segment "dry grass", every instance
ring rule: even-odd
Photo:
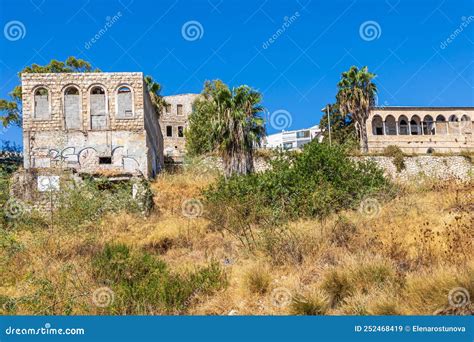
[[[103,314],[103,309],[92,304],[91,293],[102,286],[92,278],[91,256],[111,242],[124,244],[160,257],[176,272],[182,272],[217,260],[227,272],[228,287],[212,295],[196,293],[187,312],[191,314],[283,315],[288,314],[316,315],[321,314],[431,314],[449,309],[448,295],[453,288],[464,287],[472,301],[474,297],[473,184],[435,183],[419,183],[407,187],[392,201],[381,204],[379,215],[368,217],[357,211],[339,213],[322,222],[315,220],[294,221],[280,234],[271,237],[259,234],[259,247],[252,252],[242,247],[233,237],[207,229],[208,223],[204,217],[190,218],[183,214],[182,202],[192,198],[199,199],[201,190],[213,182],[216,175],[189,170],[184,173],[162,175],[151,185],[155,195],[156,208],[148,218],[124,213],[110,215],[87,230],[76,233],[36,229],[11,231],[8,236],[20,246],[13,251],[4,247],[0,253],[0,301],[0,312],[19,314]]]

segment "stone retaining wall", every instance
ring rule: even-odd
[[[362,157],[351,157],[351,159],[356,161],[369,160],[373,161],[381,168],[385,171],[386,176],[401,181],[408,181],[414,178],[425,177],[446,180],[452,179],[465,181],[473,179],[474,174],[473,163],[466,158],[461,156],[410,156],[404,157],[405,168],[398,173],[392,157],[382,156],[364,156]],[[223,164],[221,159],[216,157],[206,157],[201,163],[206,165],[211,168],[217,169],[222,172],[223,170]],[[256,172],[263,172],[269,168],[268,162],[262,158],[257,158],[254,163]]]
[[[385,170],[386,175],[393,179],[404,181],[408,181],[414,178],[423,177],[435,178],[445,180],[453,179],[466,181],[471,179],[474,175],[472,162],[466,158],[461,156],[414,156],[404,157],[405,168],[398,173],[392,157],[382,156],[366,156],[364,157],[353,157],[352,160],[369,160],[373,161],[380,167]]]

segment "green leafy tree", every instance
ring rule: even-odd
[[[360,69],[353,65],[347,72],[343,72],[340,80],[338,84],[338,92],[336,97],[339,109],[342,115],[350,115],[354,121],[360,145],[360,148],[363,153],[368,153],[368,142],[366,124],[370,111],[375,104],[375,98],[377,91],[377,87],[372,81],[376,75],[369,72],[367,66]]]
[[[97,72],[101,71],[97,69],[93,70],[91,64],[88,62],[71,56],[64,62],[55,60],[51,60],[49,64],[45,65],[32,64],[31,66],[28,66],[18,73],[20,80],[23,73],[59,73],[82,72]],[[21,126],[21,114],[22,110],[21,106],[22,98],[22,90],[21,85],[17,85],[9,94],[10,99],[0,99],[0,123],[5,127],[14,124]]]
[[[188,147],[196,152],[218,151],[222,157],[224,164],[224,172],[227,178],[234,174],[247,174],[254,171],[253,158],[254,148],[260,144],[265,132],[264,121],[261,114],[264,109],[260,103],[262,99],[261,93],[245,85],[231,89],[220,80],[206,82],[202,94],[195,102],[193,112],[190,117],[189,126],[187,133]],[[197,147],[199,143],[203,147]]]
[[[338,107],[338,103],[334,104],[330,104],[329,107],[330,124],[331,132],[331,139],[332,143],[349,146],[353,146],[356,139],[354,124],[354,120],[350,114],[346,115],[342,115]],[[325,111],[320,121],[319,125],[323,132],[323,142],[327,142],[329,139],[329,129],[327,112]]]

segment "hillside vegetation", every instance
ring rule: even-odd
[[[311,147],[312,151],[302,155],[277,159],[274,170],[260,175],[239,176],[225,183],[215,171],[201,164],[189,164],[181,172],[161,174],[151,185],[156,206],[147,218],[122,198],[122,191],[113,191],[115,205],[101,211],[93,204],[99,201],[102,208],[106,197],[89,196],[87,191],[70,197],[53,218],[42,218],[27,213],[3,219],[0,231],[0,309],[3,314],[108,314],[305,315],[338,314],[364,315],[407,314],[472,314],[469,298],[474,298],[473,183],[439,182],[427,179],[404,185],[390,183],[371,165],[349,163],[341,151],[329,151],[322,147]],[[87,197],[87,215],[81,209]],[[94,195],[95,188],[87,190]]]

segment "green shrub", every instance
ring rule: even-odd
[[[339,304],[344,299],[352,294],[354,290],[351,280],[348,274],[340,270],[334,269],[328,273],[325,277],[323,281],[322,287],[330,296],[331,306],[333,307]]]
[[[305,146],[303,153],[287,154],[282,154],[271,161],[272,168],[263,173],[252,174],[244,176],[234,176],[227,180],[222,178],[205,192],[207,214],[217,230],[224,227],[245,240],[249,240],[252,225],[265,223],[270,225],[287,220],[309,217],[324,218],[331,213],[339,210],[356,207],[361,199],[369,195],[386,192],[390,185],[383,175],[383,171],[377,168],[373,162],[355,162],[348,158],[341,146],[330,147],[326,144],[321,144],[314,142]]]
[[[56,209],[53,216],[54,224],[67,229],[76,229],[82,225],[89,223],[93,223],[101,219],[106,213],[124,210],[130,212],[141,212],[143,208],[141,203],[132,197],[132,190],[133,184],[130,182],[117,183],[111,182],[107,179],[99,180],[86,179],[82,184],[72,184],[68,187],[64,185],[64,189],[60,192],[55,200],[56,205]]]
[[[323,294],[319,292],[315,292],[310,294],[306,296],[299,295],[294,297],[290,306],[290,310],[291,314],[296,315],[307,315],[309,316],[322,315],[326,314],[329,306],[328,303],[328,298]]]
[[[174,273],[169,270],[165,262],[142,251],[132,252],[126,245],[106,245],[103,251],[93,257],[92,263],[93,275],[98,282],[107,285],[114,291],[115,299],[111,306],[107,309],[112,313],[139,314],[148,314],[156,312],[173,313],[180,313],[186,311],[194,297],[199,294],[210,294],[219,289],[223,288],[227,283],[225,275],[217,263],[212,263],[206,267],[199,268],[193,271],[182,274]]]
[[[397,172],[400,172],[405,169],[404,155],[402,151],[398,146],[394,145],[389,145],[384,149],[383,154],[389,157],[393,157],[393,164],[395,165]]]

